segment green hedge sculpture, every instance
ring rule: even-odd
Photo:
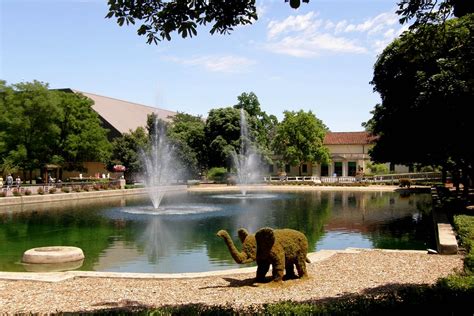
[[[238,236],[242,244],[242,252],[237,249],[227,231],[221,229],[216,235],[223,238],[234,260],[240,264],[257,261],[257,271],[256,282],[264,282],[265,276],[269,269],[272,264],[272,277],[273,281],[278,282],[283,281],[284,271],[286,271],[285,279],[290,279],[296,277],[294,270],[295,265],[300,278],[307,276],[306,263],[311,261],[307,258],[308,246],[308,242],[306,236],[302,233],[298,231],[290,229],[274,229],[267,227],[258,230],[255,235],[249,234],[247,230],[242,228],[238,230]]]

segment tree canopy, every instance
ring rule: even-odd
[[[231,152],[237,151],[240,145],[240,112],[238,109],[231,107],[211,109],[206,121],[205,132],[209,154],[209,166],[218,167],[223,167],[228,166]]]
[[[442,1],[434,0],[401,0],[398,4],[399,9],[396,12],[401,16],[400,23],[406,23],[414,19],[414,22],[411,27],[414,28],[421,24],[444,22],[451,16],[460,17],[474,12],[474,1],[466,0],[440,0]]]
[[[222,1],[196,0],[176,0],[172,1],[158,0],[108,0],[109,11],[105,18],[115,18],[119,26],[134,24],[140,20],[141,25],[137,28],[137,35],[146,35],[148,44],[155,44],[164,39],[171,40],[171,34],[177,31],[183,38],[190,37],[197,35],[197,26],[211,25],[210,33],[229,34],[235,26],[251,24],[258,19],[257,13],[256,0],[226,0]],[[292,8],[296,9],[302,4],[300,0],[284,0],[289,3]],[[301,0],[306,4],[310,0]]]
[[[0,88],[0,150],[0,169],[7,172],[18,170],[29,171],[39,168],[48,163],[55,163],[67,168],[74,168],[82,161],[107,161],[110,151],[110,145],[106,137],[107,131],[100,126],[100,121],[97,114],[92,109],[92,101],[80,95],[47,89],[48,85],[37,81],[26,83],[19,83],[8,86],[5,81],[0,81]]]
[[[191,177],[195,177],[200,173],[207,168],[207,150],[205,132],[205,122],[201,117],[183,113],[178,113],[173,118],[169,126],[167,134],[169,138],[175,145],[177,151],[178,151],[177,155],[181,158],[183,165],[186,166],[188,173]]]
[[[372,83],[382,99],[382,103],[377,105],[373,111],[373,116],[365,125],[379,138],[371,153],[373,159],[380,162],[390,161],[403,164],[418,163],[422,165],[440,165],[453,170],[463,169],[465,175],[472,174],[474,148],[466,144],[467,136],[472,134],[470,113],[474,98],[474,13],[460,18],[450,19],[443,24],[423,25],[410,32],[406,32],[387,47],[379,57],[374,67],[374,75]]]
[[[299,172],[301,176],[301,167],[304,162],[311,162],[328,163],[330,159],[329,151],[323,144],[324,138],[328,129],[321,120],[316,117],[311,111],[307,112],[300,110],[299,112],[289,111],[285,111],[283,121],[278,125],[273,143],[273,147],[276,153],[282,156],[284,161],[294,166],[299,166]]]

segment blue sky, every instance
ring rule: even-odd
[[[369,83],[377,56],[403,29],[394,13],[396,9],[396,0],[313,0],[294,11],[282,0],[258,0],[259,20],[252,25],[237,27],[231,35],[210,35],[207,28],[199,28],[197,37],[183,39],[175,33],[171,41],[160,42],[158,46],[146,44],[146,38],[136,35],[136,27],[119,27],[114,20],[104,18],[108,11],[107,0],[0,0],[0,78],[10,83],[37,80],[49,83],[51,88],[70,88],[171,110],[206,116],[210,109],[234,105],[242,92],[254,92],[258,97],[263,110],[282,119],[284,111],[310,110],[333,131],[362,131],[361,123],[370,118],[370,112],[379,99]]]

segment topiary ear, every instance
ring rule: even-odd
[[[246,238],[249,234],[247,230],[243,228],[240,228],[238,231],[238,236],[242,244],[243,242],[244,244],[244,242]]]
[[[266,249],[271,249],[275,241],[275,238],[273,229],[268,227],[267,227],[260,229],[255,235],[255,236],[257,244],[257,249],[258,251]]]

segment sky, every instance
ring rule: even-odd
[[[209,27],[199,27],[197,37],[183,39],[177,34],[172,34],[172,40],[150,45],[146,43],[146,37],[136,35],[136,26],[119,27],[115,20],[104,18],[108,11],[107,0],[0,0],[0,78],[10,84],[38,80],[49,84],[50,88],[69,88],[170,110],[206,117],[210,109],[231,106],[237,103],[237,97],[244,92],[255,92],[263,110],[282,119],[284,111],[311,111],[332,131],[362,131],[361,123],[371,118],[370,112],[381,99],[370,84],[373,74],[373,66],[384,47],[406,28],[398,23],[396,0],[311,0],[295,10],[282,0],[257,0],[259,19],[251,25],[236,27],[230,35],[209,35]]]

